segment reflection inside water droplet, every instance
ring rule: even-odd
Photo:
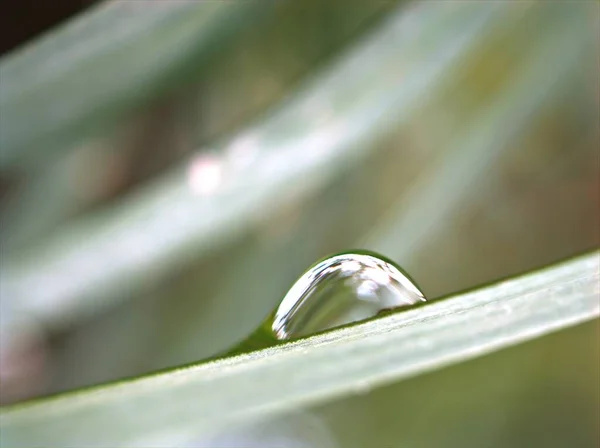
[[[278,340],[300,337],[346,324],[370,318],[385,310],[410,306],[425,301],[424,296],[412,280],[392,262],[379,255],[360,251],[344,253],[327,258],[312,266],[290,289],[273,315],[271,329]]]

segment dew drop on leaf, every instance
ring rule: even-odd
[[[393,262],[378,254],[364,251],[354,251],[334,255],[324,259],[311,266],[295,283],[272,314],[244,341],[225,355],[232,355],[268,347],[279,343],[374,317],[385,311],[395,311],[425,302],[425,297],[413,281]]]
[[[339,254],[327,258],[315,264],[304,273],[291,288],[273,314],[271,329],[277,340],[285,340],[300,337],[373,317],[382,311],[408,307],[425,301],[425,297],[413,281],[398,267],[391,261],[375,253],[359,251]]]

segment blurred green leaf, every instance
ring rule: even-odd
[[[116,114],[106,132],[78,144],[78,137],[66,147],[71,149],[54,157],[51,163],[43,165],[28,173],[2,203],[3,230],[0,236],[3,250],[8,253],[34,244],[50,232],[74,217],[91,209],[106,198],[106,189],[114,191],[114,171],[122,171],[120,182],[142,183],[156,173],[164,170],[201,142],[209,142],[239,126],[241,121],[259,114],[274,104],[304,76],[354,37],[358,37],[379,20],[383,13],[394,6],[395,1],[373,4],[358,0],[343,2],[310,0],[305,2],[278,2],[277,7],[263,20],[255,20],[248,30],[241,30],[209,61],[189,70],[190,83],[181,83],[161,95],[160,88],[148,98],[149,104],[119,119],[120,113]],[[139,166],[144,167],[145,178],[134,177]],[[83,174],[94,164],[94,173],[90,176]],[[114,66],[114,73],[118,75],[119,67]],[[186,71],[187,63],[178,68]],[[147,166],[154,167],[154,173]]]
[[[199,2],[195,1],[154,2],[138,1],[105,1],[45,37],[2,58],[0,62],[0,108],[2,112],[0,123],[0,165],[4,171],[48,161],[53,152],[69,150],[73,144],[119,118],[123,112],[136,108],[164,91],[168,87],[181,82],[185,75],[222,48],[226,41],[263,12],[272,6],[274,2],[249,0],[240,2],[222,1]]]
[[[318,191],[346,169],[357,166],[375,149],[375,144],[393,127],[411,115],[422,101],[443,87],[452,72],[486,34],[501,31],[529,12],[501,4],[487,3],[466,6],[425,4],[409,10],[400,8],[375,32],[345,54],[330,68],[299,90],[281,106],[234,137],[217,144],[218,154],[200,155],[110,208],[65,227],[57,234],[48,236],[40,246],[7,259],[0,270],[2,294],[18,307],[40,317],[49,325],[58,325],[107,305],[113,300],[137,294],[141,289],[165,279],[174,271],[208,254],[289,202]],[[195,169],[207,163],[224,171],[224,183],[209,194],[197,190]],[[247,165],[236,167],[236,155],[241,153],[250,158]],[[534,23],[545,18],[543,14],[529,16]],[[403,83],[397,82],[401,72]]]

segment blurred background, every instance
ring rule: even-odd
[[[356,248],[373,249],[400,263],[430,299],[511,276],[597,248],[600,242],[600,3],[592,2],[349,1],[147,2],[119,1],[89,2],[61,0],[41,7],[41,14],[28,14],[29,3],[14,4],[4,18],[0,65],[0,400],[5,404],[194,362],[231,347],[255,329],[307,267],[329,253]],[[284,432],[282,446],[410,447],[592,447],[600,445],[600,355],[598,322],[593,322],[479,359],[377,390],[366,391],[239,431],[262,447],[274,427]],[[218,433],[212,443],[191,437],[189,446],[229,446]]]

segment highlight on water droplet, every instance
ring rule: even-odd
[[[317,263],[306,271],[291,288],[273,314],[271,325],[272,332],[279,341],[300,337],[373,317],[382,311],[411,306],[425,301],[425,297],[413,281],[397,266],[390,260],[380,255],[364,251],[354,251],[331,256]]]

